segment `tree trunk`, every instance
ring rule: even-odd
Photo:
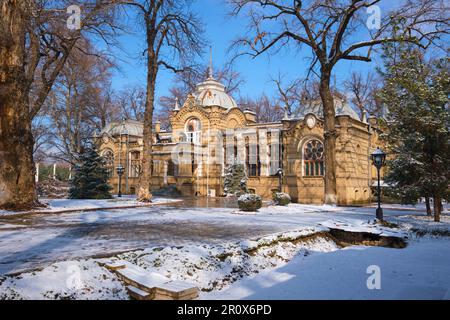
[[[7,0],[1,2],[0,9],[0,139],[0,208],[18,210],[29,209],[38,204],[35,188],[33,153],[33,138],[31,130],[31,119],[29,111],[27,86],[25,74],[25,52],[26,22],[25,1],[19,0]]]
[[[157,59],[151,45],[148,45],[147,77],[147,87],[143,129],[143,153],[141,161],[142,169],[140,174],[137,198],[139,202],[150,202],[152,197],[151,190],[152,164],[153,163],[152,150],[153,139],[152,132],[152,125],[154,105],[154,100],[156,77],[158,69],[157,63]]]
[[[334,100],[331,92],[330,85],[331,71],[326,69],[322,68],[321,72],[320,89],[320,94],[323,105],[323,111],[325,124],[324,137],[325,172],[325,189],[324,191],[325,195],[324,202],[327,204],[337,204],[336,175],[336,139],[337,135],[335,125],[335,115]]]
[[[431,216],[432,211],[431,213],[430,199],[429,196],[425,196],[425,200],[426,208],[427,216]]]
[[[435,196],[433,200],[434,208],[434,221],[436,222],[440,222],[441,204],[441,200],[440,196]]]

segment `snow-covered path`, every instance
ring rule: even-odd
[[[269,234],[317,226],[331,219],[336,220],[343,219],[344,223],[357,223],[366,222],[374,216],[374,208],[349,208],[292,204],[288,207],[265,207],[256,214],[241,215],[235,213],[235,208],[222,208],[220,204],[212,204],[212,207],[195,207],[187,202],[153,207],[56,214],[34,215],[22,217],[0,216],[0,275],[42,266],[56,261],[112,254],[119,252],[157,246],[169,246],[193,244],[210,244],[241,240]],[[404,211],[385,210],[385,216],[404,215]]]
[[[17,220],[9,220],[0,225],[0,275],[37,267],[56,261],[103,255],[110,255],[120,252],[156,246],[182,245],[200,243],[216,243],[271,233],[279,229],[267,224],[250,228],[246,225],[239,225],[232,222],[227,222],[192,218],[193,213],[187,214],[183,219],[179,215],[188,210],[171,207],[154,207],[145,209],[133,209],[89,212],[41,216]],[[197,211],[207,211],[204,207]]]
[[[306,257],[300,254],[284,266],[238,281],[221,291],[214,291],[210,293],[203,293],[202,298],[207,299],[352,299],[450,299],[450,238],[440,239],[423,239],[412,241],[407,248],[401,249],[355,246],[331,252],[321,253],[313,253]],[[381,275],[381,288],[369,290],[366,283],[369,276],[366,271],[370,265],[380,266]]]

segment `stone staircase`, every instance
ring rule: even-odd
[[[127,291],[130,297],[137,300],[191,300],[197,298],[199,294],[198,288],[186,282],[176,280],[172,280],[165,276],[155,272],[150,272],[140,267],[123,260],[106,261],[99,261],[99,264],[117,275],[127,286]]]

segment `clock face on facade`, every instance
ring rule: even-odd
[[[306,123],[309,128],[311,129],[315,126],[316,122],[316,118],[312,115],[308,115],[306,119]]]

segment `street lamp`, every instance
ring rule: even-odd
[[[129,191],[129,157],[128,153],[129,145],[129,134],[125,123],[126,119],[124,118],[122,123],[122,127],[120,135],[120,153],[122,153],[122,143],[124,140],[125,144],[125,159],[126,157],[125,164],[125,192],[128,193]]]
[[[380,170],[383,165],[384,167],[386,157],[386,153],[384,153],[378,146],[377,148],[371,155],[373,165],[377,168],[377,175],[378,181],[377,190],[378,206],[376,210],[376,218],[380,220],[383,220],[383,211],[380,204],[381,200],[381,196],[380,175]]]
[[[123,164],[119,164],[116,169],[117,173],[119,177],[118,188],[118,197],[120,197],[122,196],[121,189],[121,178],[124,172],[124,167],[121,165]]]
[[[279,191],[281,194],[282,190],[282,178],[283,170],[280,168],[277,169],[277,173],[279,180]]]

